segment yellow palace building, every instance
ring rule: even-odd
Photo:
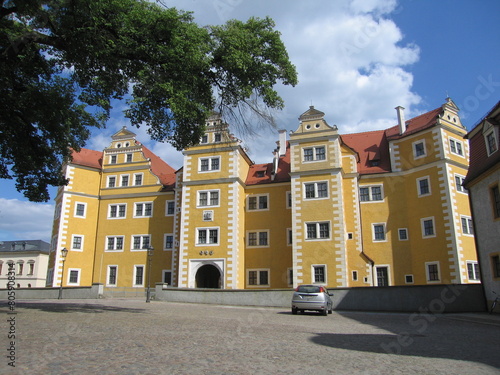
[[[312,106],[300,116],[297,129],[292,132],[280,131],[272,163],[254,164],[239,141],[216,114],[208,119],[206,132],[199,144],[183,151],[183,167],[176,171],[136,140],[136,135],[125,128],[113,135],[109,147],[101,151],[82,149],[64,169],[70,184],[60,188],[57,195],[47,282],[48,286],[84,286],[101,282],[107,288],[142,288],[160,282],[177,287],[194,288],[252,289],[290,288],[307,282],[335,287],[413,285],[480,282],[467,190],[462,185],[468,166],[468,146],[463,138],[467,131],[461,123],[456,105],[449,99],[440,107],[405,122],[403,107],[397,107],[398,125],[385,130],[343,135],[325,121],[325,114]],[[69,251],[65,258],[60,251],[65,248]]]

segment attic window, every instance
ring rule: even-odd
[[[256,174],[257,177],[265,177],[265,171],[261,170],[259,171],[257,171]]]
[[[121,146],[121,143],[117,143],[116,146],[116,148],[121,148],[122,144]]]
[[[380,160],[378,159],[376,160],[372,160],[371,162],[371,166],[379,166],[380,164]]]

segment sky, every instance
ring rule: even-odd
[[[192,12],[195,20],[200,26],[222,24],[231,19],[246,20],[250,17],[272,17],[285,44],[291,61],[297,68],[299,83],[294,87],[278,85],[277,89],[285,102],[285,109],[275,114],[279,129],[296,130],[299,118],[311,105],[325,113],[325,119],[331,125],[337,125],[340,134],[344,134],[383,129],[396,125],[397,121],[395,107],[404,106],[406,120],[438,107],[449,97],[459,106],[462,122],[470,130],[500,99],[500,24],[498,20],[500,1],[495,0],[266,0],[161,0],[164,5]],[[0,180],[0,240],[42,239],[49,243],[54,210],[53,200],[47,203],[30,203],[15,188],[15,182],[8,180]],[[276,130],[259,129],[259,135],[240,137],[249,151],[250,158],[257,163],[271,162],[278,137]],[[123,116],[124,103],[116,101],[112,117],[104,130],[94,131],[85,147],[101,151],[110,144],[110,136],[129,123]],[[176,169],[182,166],[182,155],[167,144],[151,142],[144,126],[139,129],[129,127],[145,145]],[[51,199],[55,198],[56,188],[51,191]]]

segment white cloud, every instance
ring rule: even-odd
[[[50,243],[54,211],[54,205],[21,201],[17,199],[8,199],[0,198],[0,239],[5,241],[10,240],[33,240],[40,239]]]

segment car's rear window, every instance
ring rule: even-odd
[[[299,286],[297,291],[299,292],[306,293],[319,293],[320,291],[320,287],[318,286]]]

